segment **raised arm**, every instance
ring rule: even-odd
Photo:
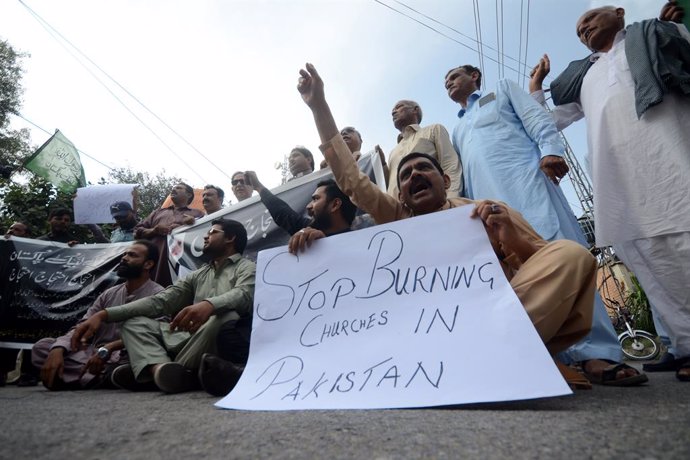
[[[248,181],[259,194],[262,202],[271,215],[276,224],[291,235],[309,225],[310,219],[300,214],[294,210],[284,201],[276,196],[260,182],[254,171],[245,171],[245,177]]]
[[[557,106],[550,110],[546,106],[546,101],[543,89],[543,82],[550,71],[550,61],[548,55],[545,53],[538,63],[532,70],[530,74],[529,90],[532,97],[548,111],[550,112],[558,130],[561,131],[574,122],[584,118],[584,113],[579,103],[569,103]]]
[[[297,88],[307,106],[311,109],[322,144],[320,148],[330,166],[338,186],[351,200],[357,207],[371,215],[378,224],[389,222],[399,219],[403,212],[401,203],[397,199],[378,189],[367,176],[361,173],[349,149],[343,140],[337,127],[325,98],[323,81],[312,64],[307,63],[306,70],[300,70],[300,76]]]
[[[339,134],[336,124],[325,98],[324,87],[323,81],[314,67],[311,63],[306,63],[306,70],[302,69],[299,71],[300,75],[297,88],[301,95],[303,100],[311,110],[314,117],[315,122],[320,138],[322,144],[326,144],[337,134]]]

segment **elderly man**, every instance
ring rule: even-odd
[[[569,170],[563,157],[565,146],[550,115],[531,97],[512,81],[505,79],[498,81],[495,91],[481,90],[482,75],[479,69],[470,65],[463,65],[446,72],[445,87],[451,100],[460,105],[459,120],[453,132],[453,144],[462,159],[466,197],[473,199],[499,199],[520,212],[530,224],[545,240],[570,239],[586,247],[587,243],[578,223],[558,183]],[[647,377],[628,365],[622,363],[623,356],[617,336],[600,296],[595,292],[594,321],[591,334],[559,357],[566,364],[579,365],[590,380],[596,383],[621,386],[637,385],[648,381]]]
[[[132,207],[128,202],[122,201],[114,202],[110,207],[110,212],[117,225],[117,226],[112,232],[110,238],[111,243],[134,241],[134,229],[138,222],[138,221]]]
[[[590,331],[596,262],[586,249],[574,242],[563,240],[548,243],[541,238],[517,212],[502,204],[486,200],[478,202],[462,198],[448,198],[446,192],[451,182],[436,159],[425,153],[412,152],[398,162],[396,182],[399,188],[399,199],[382,192],[365,175],[360,173],[336,126],[323,92],[323,82],[312,65],[307,63],[307,70],[301,70],[298,89],[303,99],[312,111],[322,143],[321,149],[330,164],[339,187],[347,194],[358,207],[370,213],[377,223],[384,223],[469,204],[474,204],[473,217],[483,220],[490,241],[511,284],[550,353],[555,354],[565,349]],[[571,384],[588,384],[563,365],[559,367]],[[305,245],[298,245],[296,251]]]
[[[573,63],[551,83],[551,94],[556,107],[553,114],[559,129],[584,116],[587,125],[589,160],[592,174],[595,205],[595,236],[598,245],[613,245],[617,255],[636,275],[667,331],[678,356],[676,376],[680,381],[690,381],[690,298],[687,294],[690,275],[690,216],[686,204],[690,196],[690,88],[687,83],[690,78],[690,34],[684,26],[665,21],[682,19],[683,12],[674,1],[663,6],[660,20],[650,19],[625,27],[624,8],[608,7],[595,8],[584,13],[577,22],[576,33],[584,45],[593,52],[589,57]],[[543,100],[541,85],[548,70],[546,60],[542,59],[530,83],[530,90]]]
[[[119,365],[127,362],[127,356],[121,352],[123,345],[120,336],[120,323],[102,324],[88,345],[75,351],[71,350],[71,338],[75,330],[76,325],[66,334],[57,338],[45,338],[38,341],[32,348],[32,362],[40,371],[41,380],[46,388],[52,390],[76,390],[108,386],[110,372]],[[131,245],[125,252],[116,271],[117,275],[126,281],[103,292],[88,309],[80,322],[86,321],[104,308],[117,306],[155,294],[163,290],[161,286],[150,280],[149,273],[158,259],[158,250],[154,244],[145,240],[140,240]]]
[[[232,190],[238,202],[244,201],[252,196],[254,190],[252,186],[249,182],[245,177],[245,173],[241,171],[237,171],[231,176],[231,180]]]
[[[441,124],[434,124],[422,127],[418,124],[422,122],[422,109],[416,102],[408,100],[401,100],[396,103],[392,110],[392,117],[395,128],[400,131],[397,144],[390,153],[388,161],[389,172],[388,183],[388,193],[397,198],[399,192],[396,175],[400,160],[408,154],[413,152],[426,153],[436,159],[451,179],[451,184],[447,194],[451,197],[456,197],[461,194],[463,187],[462,166],[460,160],[453,147],[447,130]]]
[[[173,204],[165,208],[161,208],[154,211],[143,221],[136,225],[134,229],[135,238],[150,240],[159,247],[160,256],[156,269],[154,280],[159,284],[166,287],[172,284],[172,278],[168,260],[167,235],[175,228],[183,225],[190,220],[204,216],[200,210],[193,209],[188,206],[194,199],[194,191],[192,187],[184,183],[174,185],[170,193]]]
[[[219,187],[210,184],[205,186],[202,195],[202,204],[207,215],[211,214],[218,211],[223,208],[222,204],[224,199],[224,191]]]
[[[166,393],[177,393],[195,389],[200,382],[197,376],[205,373],[199,371],[203,353],[217,353],[216,342],[219,329],[228,322],[233,322],[237,338],[234,342],[248,351],[254,291],[255,264],[241,256],[247,241],[247,233],[241,223],[230,220],[217,219],[212,222],[212,227],[204,238],[203,254],[210,258],[210,262],[156,295],[117,307],[105,308],[77,326],[71,340],[72,350],[78,349],[79,344],[88,341],[103,323],[126,321],[122,327],[122,338],[129,355],[131,365],[124,365],[113,370],[112,382],[122,388],[133,390],[155,387]],[[164,314],[175,316],[170,324],[153,319]]]

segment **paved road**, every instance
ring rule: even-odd
[[[690,459],[690,383],[677,382],[672,373],[650,374],[650,384],[636,388],[595,387],[593,391],[579,391],[573,396],[523,402],[479,405],[468,407],[410,410],[252,412],[215,409],[212,404],[217,400],[201,392],[173,395],[105,390],[54,393],[40,387],[22,388],[11,386],[0,388],[0,459],[70,459],[93,458],[111,459],[254,458],[500,458],[606,458]]]

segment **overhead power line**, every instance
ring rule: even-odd
[[[149,126],[138,116],[90,69],[61,42],[63,41],[68,44],[81,56],[135,101],[158,121],[186,144],[222,174],[230,179],[230,176],[217,165],[207,157],[198,149],[134,95],[116,80],[45,20],[21,0],[20,2],[49,34],[83,67],[138,121],[172,153],[179,160],[192,172],[205,182],[204,178],[193,168],[176,152]],[[56,35],[60,37],[61,40],[57,40]]]
[[[434,23],[438,24],[475,43],[479,48],[484,47],[493,51],[500,53],[498,49],[482,42],[481,35],[478,40],[436,19],[421,12],[398,0],[392,0],[396,3],[410,10]],[[407,14],[380,0],[372,0],[375,2],[415,22],[452,41],[476,53],[478,50],[446,34],[414,17]],[[520,72],[520,66],[526,64],[511,56],[502,53],[503,57],[519,65],[517,69],[508,65],[504,65],[505,68],[516,72]],[[499,63],[499,61],[490,56],[486,56],[491,62]],[[479,21],[479,30],[481,33],[481,24]],[[478,16],[478,7],[476,10]],[[524,76],[529,76],[523,73]]]
[[[478,0],[473,0],[473,6],[475,25],[476,42],[478,45],[477,49],[480,57],[479,67],[482,74],[485,75],[484,67],[484,63],[483,44],[481,30],[481,24],[479,8]]]
[[[109,169],[110,170],[114,170],[115,168],[105,163],[79,149],[76,150],[83,155],[101,165]],[[55,133],[52,133],[40,126],[20,114],[16,114],[17,116],[33,126],[49,135],[53,135]]]

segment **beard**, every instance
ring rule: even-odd
[[[320,213],[313,216],[311,222],[309,226],[315,229],[323,231],[325,233],[326,229],[330,228],[332,224],[332,220],[330,214],[323,212],[325,213]]]
[[[133,266],[121,263],[120,263],[117,268],[116,272],[119,277],[127,279],[133,279],[138,278],[142,274],[144,269],[143,266]]]

